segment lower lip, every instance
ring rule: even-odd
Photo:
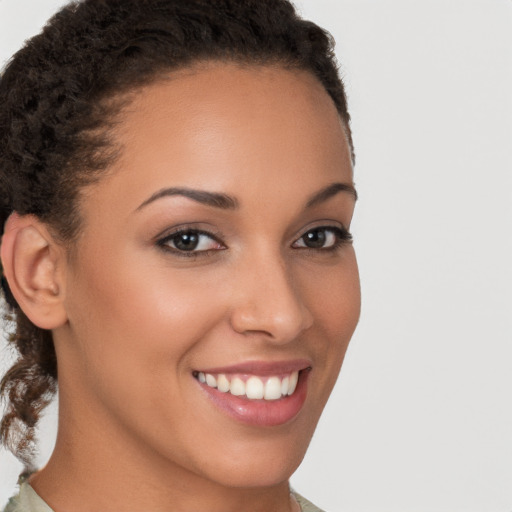
[[[197,382],[216,406],[233,418],[245,424],[262,427],[268,427],[282,425],[289,422],[298,415],[305,401],[307,394],[307,381],[309,370],[302,370],[299,374],[297,386],[293,394],[277,400],[250,400],[246,398],[233,395],[228,392],[222,392],[215,388]]]

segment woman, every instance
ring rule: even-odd
[[[2,440],[27,466],[27,477],[7,511],[122,510],[313,511],[318,509],[289,489],[288,479],[301,461],[337,375],[359,315],[360,299],[357,267],[349,229],[356,197],[352,175],[353,152],[344,89],[337,72],[330,37],[313,23],[299,19],[287,0],[186,0],[85,0],[66,7],[11,60],[0,81],[0,153],[3,289],[17,326],[12,339],[20,358],[3,379],[1,388],[10,401],[2,425]],[[55,449],[47,465],[37,472],[31,465],[37,416],[56,392],[58,374],[59,428]]]

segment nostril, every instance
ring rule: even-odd
[[[292,307],[282,308],[273,307],[268,309],[264,308],[248,307],[235,309],[231,315],[231,326],[236,332],[246,335],[254,335],[263,336],[273,341],[281,343],[286,343],[295,339],[303,332],[308,329],[313,325],[313,317],[308,309],[297,304]]]

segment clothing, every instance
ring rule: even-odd
[[[18,494],[9,500],[9,501],[3,512],[53,512],[51,508],[41,499],[28,482],[22,482],[20,485],[20,489]],[[292,493],[299,504],[302,512],[324,512],[298,494],[294,490]]]
[[[18,494],[9,500],[4,512],[53,512],[51,508],[42,500],[28,483],[27,481],[20,484],[20,489]]]
[[[292,493],[299,504],[302,512],[324,512],[313,504],[294,491],[292,489]]]

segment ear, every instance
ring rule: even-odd
[[[0,253],[4,274],[11,291],[19,306],[33,324],[43,329],[54,329],[64,324],[67,318],[63,303],[65,283],[64,274],[66,255],[63,247],[57,243],[45,225],[36,217],[32,215],[21,216],[14,212],[7,220],[1,242]]]

